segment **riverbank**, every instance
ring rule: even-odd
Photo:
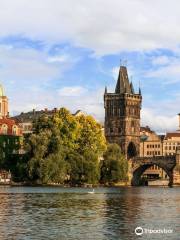
[[[50,187],[52,186],[66,188],[76,187],[81,188],[89,188],[106,187],[131,187],[131,186],[130,182],[121,182],[115,183],[97,184],[69,184],[51,183],[45,184],[30,182],[11,182],[9,183],[1,183],[0,185],[16,186],[38,187],[45,186]],[[158,180],[160,181],[154,181],[156,182],[151,181],[145,186],[162,187],[168,187],[168,181],[162,180]],[[174,184],[173,187],[180,187],[180,184]]]
[[[130,186],[130,184],[126,182],[114,183],[98,184],[85,184],[87,183],[81,184],[67,184],[53,183],[49,183],[45,184],[30,182],[12,182],[8,184],[5,185],[16,186],[51,186],[68,187],[79,187],[86,188],[103,187],[111,187],[126,186]]]

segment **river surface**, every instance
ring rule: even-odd
[[[91,194],[87,193],[92,189],[84,188],[71,188],[49,187],[16,187],[0,186],[0,239],[4,240],[9,239],[17,240],[62,239],[87,240],[91,239],[96,240],[108,240],[154,239],[171,239],[176,240],[180,239],[180,188],[154,187],[137,187],[107,188],[95,188],[95,193]],[[141,227],[140,234],[143,228],[143,233],[140,237],[135,234],[135,227]],[[146,233],[147,229],[154,231],[151,233]],[[157,233],[156,230],[165,232]]]

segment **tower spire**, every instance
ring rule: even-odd
[[[107,92],[107,86],[105,86],[105,95]]]
[[[125,66],[120,66],[118,78],[116,86],[115,93],[131,93],[131,89],[128,76],[127,69]]]

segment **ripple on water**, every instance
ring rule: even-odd
[[[36,188],[28,187],[2,187],[0,190],[0,239],[37,239],[90,239],[98,240],[115,239],[135,239],[134,229],[138,226],[149,228],[170,228],[174,230],[173,234],[168,237],[171,239],[178,239],[178,235],[180,218],[180,209],[179,205],[180,201],[180,188],[123,188],[99,188],[95,189],[95,194],[87,194],[89,189],[74,188],[40,187]],[[167,239],[162,234],[158,235],[150,235],[148,239]]]

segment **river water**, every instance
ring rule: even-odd
[[[143,239],[171,239],[176,240],[180,239],[180,188],[154,187],[142,187],[102,188],[96,188],[94,194],[89,194],[90,189],[84,188],[37,187],[6,187],[0,186],[0,239],[26,240],[33,239],[37,240],[42,239],[64,239],[87,240],[91,239],[96,240],[112,240],[116,239],[120,240]],[[140,237],[135,234],[135,227],[142,227],[143,233]],[[167,231],[159,233],[156,231]]]

